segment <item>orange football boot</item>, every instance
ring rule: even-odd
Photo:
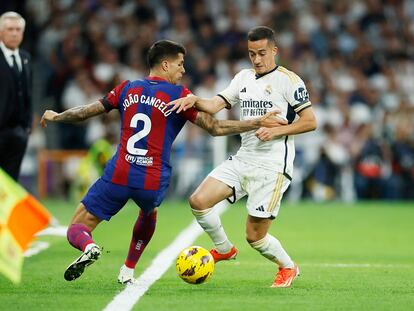
[[[216,263],[220,261],[225,260],[235,259],[237,255],[238,251],[234,245],[229,252],[224,254],[218,252],[215,248],[210,250],[210,252],[215,262]]]
[[[279,268],[279,270],[273,283],[271,287],[274,288],[286,288],[291,286],[291,284],[296,277],[299,276],[299,269],[296,263],[295,263],[293,268]]]

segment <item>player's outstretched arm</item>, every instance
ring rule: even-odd
[[[206,112],[212,114],[216,113],[227,106],[226,102],[222,98],[218,96],[208,99],[204,99],[194,95],[188,95],[188,96],[172,101],[167,105],[171,107],[170,110],[172,111],[176,111],[176,113],[180,113],[181,111],[185,111],[193,107],[197,107],[197,110]]]
[[[41,126],[46,128],[46,121],[63,122],[79,122],[106,112],[106,111],[103,105],[100,101],[96,101],[90,104],[82,106],[78,106],[67,110],[60,113],[58,113],[52,110],[46,110],[43,115],[40,121]]]
[[[274,138],[289,135],[294,135],[311,131],[315,130],[317,126],[317,122],[312,108],[309,107],[299,113],[300,118],[295,122],[291,124],[281,127],[275,128],[277,127],[269,128],[262,127],[254,133],[260,140],[264,141],[268,141]]]
[[[288,124],[286,121],[277,117],[278,111],[274,111],[266,113],[263,117],[248,120],[239,121],[233,120],[218,120],[211,116],[210,114],[199,111],[194,122],[195,124],[209,132],[213,136],[217,136],[232,135],[237,134],[248,131],[257,129],[261,127],[277,127]]]

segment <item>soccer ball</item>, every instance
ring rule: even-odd
[[[199,246],[191,246],[181,251],[177,258],[176,263],[176,270],[180,278],[186,282],[192,284],[200,284],[206,282],[210,278],[213,273],[214,269],[214,260],[212,256],[209,251]]]

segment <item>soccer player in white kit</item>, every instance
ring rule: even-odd
[[[213,98],[203,99],[193,95],[171,102],[172,108],[178,113],[195,105],[197,109],[214,114],[224,108],[229,108],[240,104],[240,120],[246,120],[263,115],[268,111],[279,110],[280,116],[286,119],[288,124],[272,128],[263,128],[241,134],[241,146],[236,155],[231,157],[212,171],[190,197],[189,203],[198,222],[215,244],[215,248],[210,251],[216,262],[235,258],[238,250],[228,239],[217,213],[212,207],[224,199],[236,201],[247,195],[247,204],[248,216],[246,224],[246,238],[249,244],[261,254],[278,265],[279,269],[271,287],[289,287],[299,272],[297,264],[293,262],[277,238],[268,233],[272,220],[277,216],[283,194],[287,189],[291,181],[295,152],[293,135],[311,131],[316,128],[316,121],[304,82],[294,73],[276,64],[275,57],[278,52],[274,31],[268,27],[260,26],[250,30],[247,36],[249,57],[254,69],[245,69],[236,74],[228,87]]]

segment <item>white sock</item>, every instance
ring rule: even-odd
[[[130,268],[128,267],[124,264],[125,265],[121,266],[121,270],[126,271],[124,272],[128,272],[128,273],[133,275],[134,273],[135,268],[134,270],[134,268]]]
[[[262,255],[272,261],[276,263],[283,268],[294,268],[294,263],[291,259],[287,253],[283,248],[279,240],[268,233],[263,239],[250,243],[251,246],[255,249]]]
[[[222,227],[220,218],[214,208],[203,210],[196,210],[192,209],[192,213],[193,213],[198,223],[209,236],[213,242],[216,248],[219,253],[227,253],[232,249],[233,245],[228,239],[223,227]]]
[[[99,248],[100,247],[96,244],[94,243],[89,243],[85,248],[84,253],[87,253],[91,248],[95,246]]]
[[[118,277],[118,282],[123,283],[130,281],[133,281],[134,277],[134,269],[128,267],[124,264],[125,265],[121,266],[120,271]]]

